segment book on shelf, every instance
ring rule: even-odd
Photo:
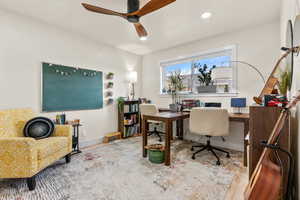
[[[124,120],[124,125],[132,125],[138,123],[138,114],[134,114],[132,115],[128,116],[130,117],[127,116]]]
[[[129,113],[130,112],[129,109],[129,105],[124,105],[124,113]]]
[[[137,124],[134,125],[129,127],[126,127],[124,133],[124,137],[128,137],[133,136],[133,135],[138,133],[138,131],[139,125]]]
[[[139,104],[132,104],[128,105],[124,105],[124,113],[128,113],[139,112]]]

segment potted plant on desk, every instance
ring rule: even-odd
[[[169,77],[169,88],[168,93],[171,94],[172,98],[172,104],[169,105],[171,110],[175,112],[179,111],[180,109],[180,99],[179,92],[183,90],[185,88],[183,84],[183,81],[184,77],[182,76],[180,71],[176,72],[176,70],[174,73],[173,71]]]

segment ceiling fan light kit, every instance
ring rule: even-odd
[[[128,8],[127,9],[128,13],[123,13],[117,12],[107,9],[91,5],[86,3],[82,3],[82,6],[86,9],[92,12],[109,15],[118,16],[123,18],[127,20],[128,22],[133,23],[138,35],[141,41],[142,40],[146,40],[148,35],[147,31],[144,27],[139,21],[142,16],[146,15],[155,11],[172,3],[176,1],[177,0],[151,0],[144,6],[140,9],[140,1],[138,0],[128,0],[127,4]]]

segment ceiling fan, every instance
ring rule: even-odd
[[[150,0],[145,6],[140,9],[140,1],[138,0],[128,0],[128,13],[123,13],[117,12],[103,8],[91,5],[86,3],[82,3],[82,6],[88,10],[94,12],[102,14],[118,16],[123,18],[127,20],[128,22],[133,23],[138,34],[141,40],[146,40],[148,35],[146,30],[143,25],[139,22],[140,17],[155,11],[161,8],[166,6],[171,3],[175,2],[177,0]]]

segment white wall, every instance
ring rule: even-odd
[[[300,146],[299,148],[300,140],[300,105],[298,105],[298,108],[292,112],[293,119],[292,128],[292,147],[293,155],[295,156],[296,160],[296,172],[294,176],[296,180],[297,198],[295,199],[299,199],[300,183],[299,185],[300,157]],[[300,14],[300,0],[282,0],[281,19],[281,42],[284,47],[285,43],[287,24],[288,20],[292,20],[294,24],[295,17]],[[300,56],[296,57],[295,58],[294,72],[293,83],[293,93],[298,90],[300,90],[300,67],[299,69],[300,63]],[[297,46],[300,44],[293,44]],[[294,37],[300,37],[295,35]]]
[[[129,68],[137,70],[140,75],[141,65],[141,57],[133,54],[100,44],[83,37],[26,17],[17,15],[0,10],[0,25],[1,29],[0,34],[0,89],[1,93],[0,102],[0,109],[29,107],[40,113],[41,95],[40,91],[41,79],[41,62],[43,61],[72,66],[76,66],[103,71],[104,73],[111,72],[115,73],[114,97],[123,96],[127,96],[127,85],[125,82],[125,75]],[[97,110],[66,112],[68,119],[80,118],[84,127],[85,136],[82,141],[100,140],[104,134],[117,131],[117,105],[105,106],[103,109]],[[40,114],[54,118],[56,113]],[[141,88],[137,87],[138,94]]]
[[[279,21],[237,32],[225,34],[215,37],[205,39],[188,44],[157,52],[144,56],[143,60],[142,81],[142,95],[150,99],[161,107],[167,107],[171,102],[171,98],[159,95],[160,91],[160,69],[159,62],[166,60],[170,60],[196,54],[211,49],[215,49],[231,45],[236,45],[237,49],[237,60],[245,61],[257,66],[262,73],[267,78],[274,66],[277,58],[279,56],[280,40],[280,36]],[[252,97],[259,94],[264,85],[261,79],[254,70],[245,65],[239,64],[238,69],[238,89],[240,97],[247,97],[248,104],[252,104]],[[220,139],[216,139],[215,144],[235,149],[242,150],[243,148],[243,125],[236,123],[231,123],[231,134],[225,144]],[[230,108],[230,97],[199,97],[200,100],[207,102],[221,102],[224,108]]]

